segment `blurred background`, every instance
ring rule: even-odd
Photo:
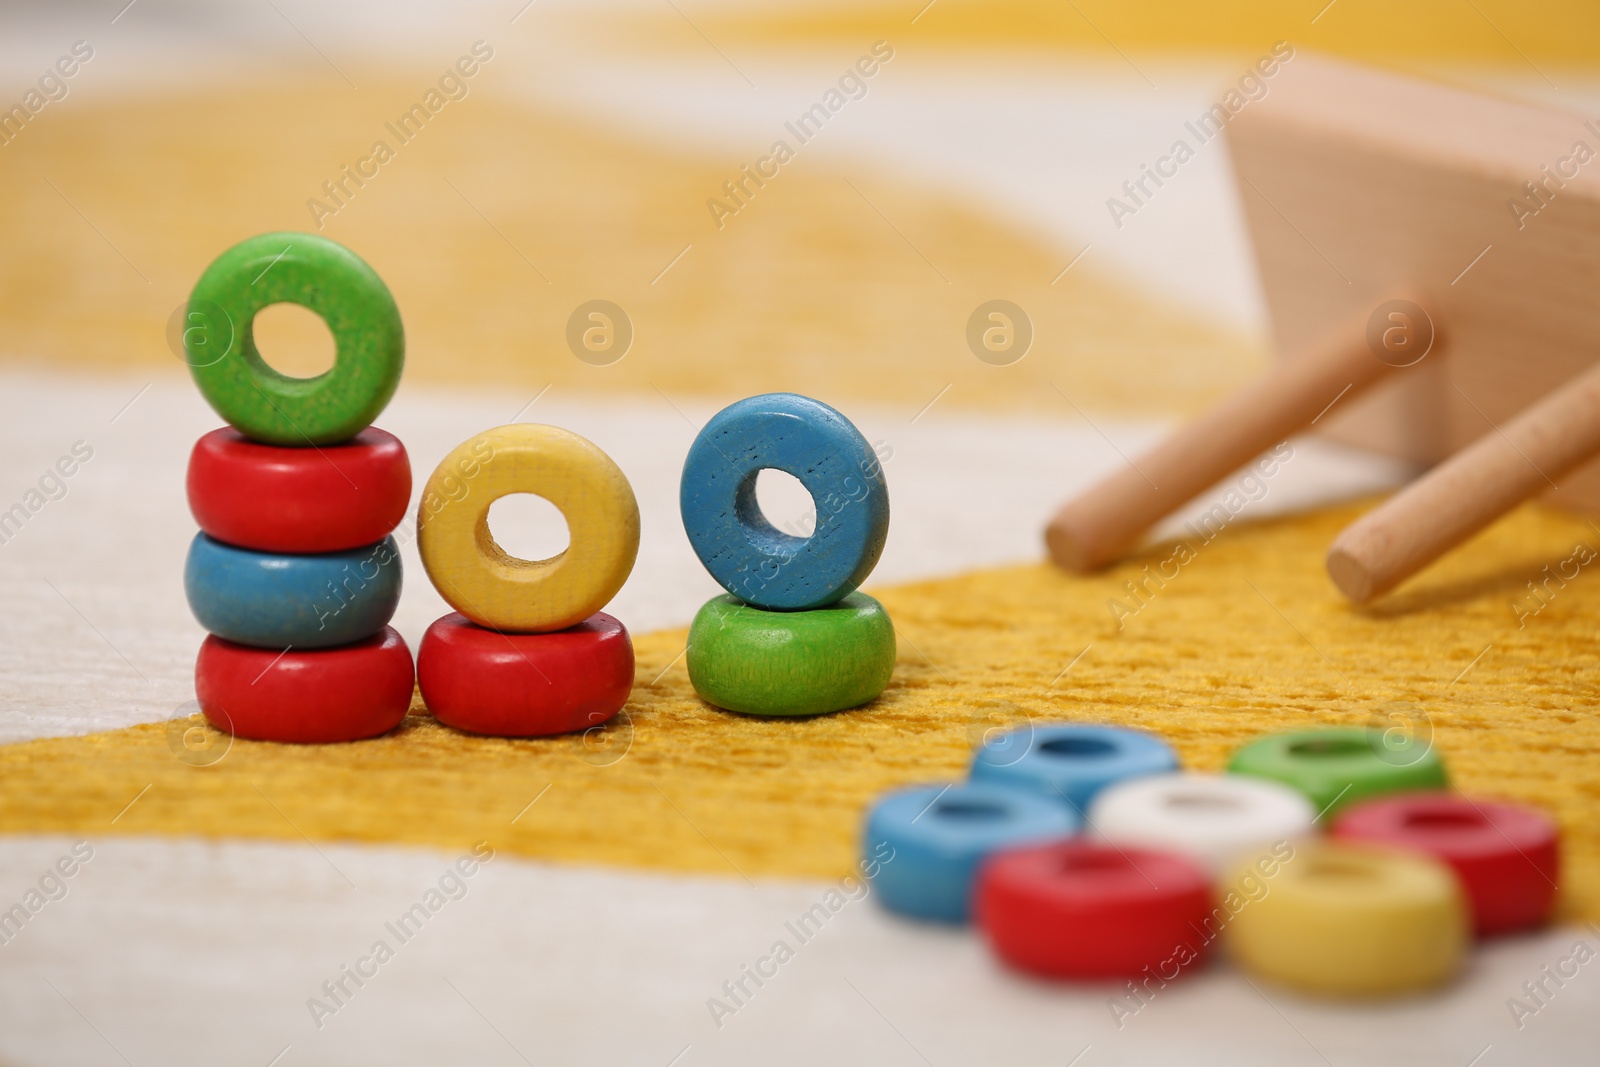
[[[1056,504],[1266,366],[1268,324],[1224,143],[1210,141],[1131,216],[1107,206],[1262,56],[1281,43],[1600,118],[1600,7],[1586,0],[1208,0],[906,0],[850,3],[735,0],[508,0],[498,3],[114,0],[0,6],[0,510],[78,440],[95,449],[85,473],[0,546],[0,572],[10,605],[0,633],[0,741],[61,737],[164,719],[191,699],[195,627],[177,581],[190,535],[181,474],[193,438],[216,424],[173,349],[173,319],[205,265],[232,243],[265,230],[314,230],[357,251],[391,286],[407,327],[407,375],[383,425],[407,441],[419,482],[446,451],[478,429],[520,419],[560,423],[602,444],[631,476],[646,521],[639,565],[613,610],[637,632],[684,625],[715,586],[692,558],[676,515],[676,479],[687,444],[710,413],[747,394],[793,389],[841,407],[885,453],[897,512],[878,582],[932,578],[1041,558],[1040,529]],[[279,844],[230,858],[221,844],[108,844],[133,911],[106,907],[47,951],[0,947],[0,986],[9,991],[0,1055],[21,1062],[195,1062],[403,1062],[469,1048],[474,1062],[543,1062],[525,1036],[501,1044],[457,1003],[434,1019],[436,985],[419,985],[339,1038],[308,1047],[299,999],[329,967],[298,956],[349,924],[319,858]],[[554,924],[524,943],[561,967],[578,967],[597,999],[612,982],[636,1021],[614,1023],[601,1006],[544,1022],[555,1061],[675,1063],[772,1055],[793,1028],[820,1025],[828,1055],[947,1062],[813,995],[717,1053],[682,1026],[716,981],[676,993],[679,929],[706,931],[705,979],[735,972],[745,942],[814,898],[814,887],[781,886],[754,904],[735,886],[529,870],[500,882],[492,908],[592,909],[592,926]],[[1239,985],[1208,988],[1103,1060],[1218,1056],[1232,1020],[1251,1018],[1249,1062],[1312,1062],[1362,1026],[1405,1056],[1433,1055],[1441,1037],[1487,1017],[1544,956],[1536,945],[1478,975],[1473,997],[1428,1005],[1425,1017],[1328,1009],[1305,1042]],[[1070,1062],[1098,1038],[1051,1044],[1067,1020],[1105,1022],[1100,1001],[961,984],[976,948],[870,928],[839,959],[886,961],[928,1019],[978,1005],[949,1061],[980,1062],[991,1039],[1027,1062]],[[1385,489],[1409,474],[1400,464],[1313,444],[1257,514],[1264,516]],[[309,311],[278,305],[255,323],[263,355],[285,373],[311,375],[332,364],[332,338]],[[340,867],[401,905],[439,867],[433,855],[327,845]],[[495,532],[512,551],[547,556],[566,543],[560,515],[530,499],[498,503]],[[1028,343],[987,359],[970,338],[975,311],[1009,301]],[[413,645],[443,608],[408,545],[411,580],[396,624]],[[1578,989],[1536,1049],[1560,1058],[1600,993]],[[179,876],[216,889],[217,920],[168,908],[158,903]],[[11,838],[2,865],[21,886],[60,846]],[[763,483],[763,503],[781,524],[807,522],[804,491]],[[230,1031],[244,1004],[291,973],[279,1014]],[[597,349],[581,342],[596,300],[625,344]],[[488,919],[454,941],[455,954],[497,951]],[[65,974],[91,991],[64,1004],[38,981]],[[553,993],[570,983],[551,970],[514,976]],[[217,987],[217,1017],[177,1032]],[[1483,1043],[1472,1037],[1436,1061],[1465,1064]],[[956,976],[936,992],[915,985],[918,969]],[[1197,1052],[1184,1037],[1193,1026],[1222,1042]],[[97,959],[121,961],[96,985]]]
[[[172,368],[164,325],[208,260],[242,236],[273,229],[313,229],[361,251],[396,292],[410,337],[409,387],[468,383],[732,397],[766,389],[809,389],[916,410],[948,383],[943,407],[1062,412],[1048,381],[1100,411],[1190,412],[1263,364],[1263,313],[1222,143],[1211,143],[1137,215],[1114,222],[1105,205],[1276,41],[1580,110],[1600,106],[1592,65],[1600,16],[1584,5],[1421,0],[1401,7],[1367,2],[1082,3],[780,4],[717,0],[506,4],[137,3],[8,5],[3,50],[9,106],[79,40],[93,55],[0,151],[5,360],[24,367]],[[631,316],[637,338],[626,360],[598,369],[571,358],[563,337],[569,313],[589,298],[611,299]],[[1002,372],[975,361],[963,338],[970,310],[996,296],[1018,303],[1034,321],[1029,357]],[[312,317],[285,310],[261,324],[269,354],[290,370],[315,370],[332,352]],[[787,129],[876,45],[891,57],[804,145]],[[722,189],[783,139],[796,155],[735,214],[717,215],[708,200],[739,207]],[[431,90],[445,105],[405,144],[389,129]],[[485,58],[454,92],[437,84],[476,43]],[[364,182],[341,177],[383,141],[395,152]]]

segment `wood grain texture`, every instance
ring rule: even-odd
[[[779,393],[745,398],[716,413],[703,427],[688,450],[680,485],[680,514],[692,548],[713,579],[743,602],[767,611],[813,610],[834,604],[862,585],[878,562],[889,532],[890,504],[883,464],[873,447],[846,416],[826,404],[797,394]],[[812,499],[815,529],[806,537],[779,530],[762,512],[756,497],[756,477],[762,469],[783,471],[801,482]]]
[[[271,650],[327,648],[363,640],[383,630],[396,613],[401,593],[403,569],[398,545],[392,536],[360,548],[316,554],[271,553],[239,548],[200,533],[192,539],[183,572],[184,593],[196,621],[209,632],[238,643]]]
[[[1562,484],[1570,472],[1600,453],[1600,369],[1589,370],[1435,468],[1342,532],[1329,549],[1326,568],[1338,587],[1358,604],[1388,591],[1531,496]]]
[[[442,460],[425,486],[418,512],[418,548],[430,579],[446,602],[477,625],[514,632],[549,632],[576,625],[602,609],[625,583],[637,556],[640,532],[639,508],[626,476],[600,448],[577,434],[549,425],[511,424],[486,431],[464,442]],[[531,493],[547,499],[560,510],[568,526],[570,547],[552,558],[532,561],[509,556],[495,541],[488,527],[488,510],[493,501],[511,493]]]
[[[378,274],[350,249],[317,234],[276,232],[257,235],[223,250],[198,278],[184,313],[180,343],[198,388],[219,415],[252,440],[294,448],[344,442],[367,428],[394,396],[404,367],[405,340],[400,314],[392,295]],[[281,301],[302,305],[324,319],[338,350],[331,371],[303,379],[282,374],[264,361],[254,341],[254,320],[258,311]]]

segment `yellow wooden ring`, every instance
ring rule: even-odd
[[[1422,990],[1446,981],[1461,966],[1471,931],[1463,895],[1453,871],[1430,857],[1369,846],[1308,842],[1267,878],[1254,865],[1240,870],[1226,886],[1238,899],[1238,910],[1226,928],[1232,956],[1250,971],[1304,991],[1350,997],[1368,997]]]
[[[418,548],[428,576],[448,604],[479,626],[514,632],[549,632],[577,625],[601,609],[623,587],[636,559],[640,533],[638,505],[626,476],[605,452],[581,436],[553,426],[518,423],[488,430],[461,444],[440,463],[426,484],[418,511]],[[508,555],[493,539],[487,523],[491,502],[505,495],[526,492],[548,499],[564,514],[571,542],[563,553],[533,562]]]

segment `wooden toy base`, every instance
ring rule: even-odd
[[[1273,324],[1275,350],[1292,356],[1347,321],[1361,321],[1384,300],[1408,291],[1425,301],[1442,337],[1439,350],[1414,368],[1333,410],[1317,429],[1336,440],[1429,465],[1445,458],[1594,363],[1593,236],[1600,225],[1600,181],[1573,161],[1591,158],[1600,144],[1600,128],[1580,115],[1462,93],[1454,87],[1306,56],[1285,67],[1269,98],[1228,126],[1230,152]],[[1600,513],[1600,462],[1592,462],[1558,480],[1551,501],[1588,514]]]

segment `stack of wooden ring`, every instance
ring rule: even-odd
[[[202,395],[231,426],[205,434],[194,446],[187,473],[187,499],[201,530],[191,545],[185,568],[185,593],[198,622],[209,632],[196,662],[196,692],[201,709],[213,726],[241,737],[284,742],[343,742],[384,733],[400,723],[411,701],[414,677],[410,651],[389,623],[401,590],[401,561],[391,532],[404,517],[412,487],[408,454],[397,438],[370,425],[397,389],[404,358],[403,328],[393,298],[379,276],[349,249],[311,234],[275,233],[247,239],[219,256],[199,278],[185,311],[184,351]],[[282,375],[262,361],[250,326],[260,309],[282,301],[303,305],[324,318],[337,344],[334,367],[309,380]]]
[[[1097,725],[1030,726],[991,738],[975,752],[969,783],[903,789],[883,797],[868,815],[862,852],[877,859],[876,893],[887,908],[915,918],[957,923],[975,919],[998,956],[1020,969],[1062,979],[1128,978],[1131,1013],[1156,990],[1202,963],[1224,935],[1234,960],[1254,973],[1307,992],[1341,996],[1382,996],[1431,988],[1459,972],[1472,935],[1490,936],[1537,926],[1551,913],[1559,869],[1558,830],[1550,818],[1532,809],[1450,793],[1444,765],[1431,746],[1362,729],[1321,729],[1271,735],[1237,750],[1225,775],[1180,772],[1172,749],[1152,734]]]
[[[512,424],[487,431],[461,444],[440,463],[424,489],[418,513],[419,550],[430,580],[455,611],[430,625],[418,652],[418,682],[425,703],[440,722],[473,733],[512,737],[543,736],[599,727],[621,711],[633,686],[634,660],[631,638],[622,623],[601,611],[627,581],[637,554],[640,529],[638,506],[627,478],[611,458],[593,443],[571,432],[548,425]],[[530,493],[551,501],[562,513],[569,529],[570,547],[551,559],[532,561],[509,556],[495,541],[487,523],[492,502],[512,493]]]
[[[685,462],[680,491],[681,514],[690,543],[711,576],[729,592],[704,604],[691,626],[686,659],[692,684],[704,700],[723,709],[762,716],[816,715],[856,707],[878,697],[891,678],[896,654],[895,631],[880,602],[856,590],[879,560],[888,531],[889,503],[882,467],[872,447],[849,420],[828,405],[796,394],[776,393],[743,399],[715,415],[694,439]],[[815,503],[815,528],[808,538],[779,531],[764,517],[756,500],[756,478],[762,469],[776,469],[799,479]]]

